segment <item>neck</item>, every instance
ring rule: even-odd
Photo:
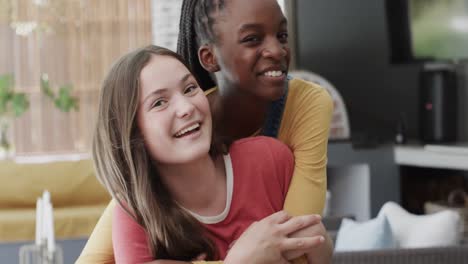
[[[164,183],[165,183],[174,199],[182,206],[187,209],[198,214],[205,215],[213,215],[222,212],[224,209],[226,198],[226,178],[223,157],[220,155],[215,161],[208,155],[189,163],[169,165],[158,165],[158,170]]]
[[[213,110],[218,131],[222,135],[234,140],[250,136],[263,127],[270,102],[262,100],[252,95],[237,88],[232,88],[226,87],[228,84],[218,84],[218,92],[214,101],[214,105]]]

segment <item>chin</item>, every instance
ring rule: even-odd
[[[211,142],[210,140],[203,140],[203,142],[201,142],[183,150],[181,150],[186,161],[191,161],[199,159],[207,155],[209,155],[209,153]]]

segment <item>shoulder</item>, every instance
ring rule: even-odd
[[[248,159],[255,162],[256,164],[260,164],[266,162],[270,162],[287,161],[292,159],[292,153],[290,149],[286,144],[275,138],[263,136],[257,136],[255,137],[244,138],[234,142],[230,147],[229,152],[233,159]]]
[[[113,216],[113,223],[116,224],[120,225],[125,226],[141,227],[130,214],[128,210],[126,210],[123,206],[127,207],[127,205],[117,203],[117,204],[114,209]]]
[[[305,120],[313,120],[315,122],[323,118],[325,123],[331,117],[333,110],[333,101],[328,91],[324,88],[316,84],[299,79],[292,79],[290,82],[287,100],[285,107],[285,117],[302,122]]]
[[[119,204],[114,209],[112,225],[112,242],[115,255],[115,259],[117,263],[143,263],[151,261],[153,258],[147,243],[147,234],[143,226],[139,225],[127,211]]]
[[[291,82],[289,84],[288,101],[290,98],[295,100],[306,101],[312,101],[318,104],[332,104],[332,99],[330,95],[326,89],[321,86],[317,84],[300,79],[295,78],[289,81]]]
[[[287,100],[285,106],[279,133],[278,138],[289,145],[297,154],[296,149],[301,148],[307,151],[308,154],[312,150],[317,149],[317,142],[326,145],[328,134],[333,113],[333,101],[330,95],[326,89],[316,84],[299,79],[290,80]],[[297,162],[297,155],[295,155],[296,159]]]
[[[281,184],[285,183],[284,179],[288,179],[292,174],[294,163],[294,157],[290,148],[284,143],[275,138],[263,136],[257,136],[255,137],[246,138],[235,141],[231,146],[229,153],[230,153],[231,159],[238,172],[242,170],[242,173],[255,171],[264,176],[260,177],[256,179],[271,179],[271,177],[278,179]],[[252,181],[252,176],[248,178]]]
[[[258,150],[262,151],[271,150],[275,150],[288,149],[287,145],[277,139],[271,137],[263,136],[256,136],[252,137],[244,138],[234,141],[230,148],[230,152],[234,151],[236,152],[248,150],[248,149],[253,150]]]

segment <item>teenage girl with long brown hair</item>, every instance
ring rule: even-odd
[[[221,147],[213,139],[211,114],[208,101],[197,81],[177,54],[166,49],[154,46],[148,46],[125,55],[112,68],[104,82],[100,97],[99,114],[93,144],[93,155],[98,177],[117,202],[113,218],[113,241],[116,261],[120,263],[141,263],[159,259],[189,261],[201,256],[208,260],[224,259],[228,263],[270,263],[285,262],[298,255],[306,253],[323,241],[324,237],[316,236],[294,237],[294,232],[319,222],[319,216],[290,217],[281,211],[292,174],[294,164],[292,154],[286,145],[270,137],[255,137],[234,141],[225,155],[221,154]]]

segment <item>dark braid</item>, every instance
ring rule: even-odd
[[[196,76],[202,89],[205,90],[212,88],[216,85],[211,77],[209,72],[204,69],[200,63],[198,56],[198,50],[201,45],[207,43],[214,43],[216,40],[216,35],[213,30],[213,25],[215,24],[214,11],[224,10],[225,6],[225,0],[183,0],[179,28],[177,51],[189,65],[192,71]]]

